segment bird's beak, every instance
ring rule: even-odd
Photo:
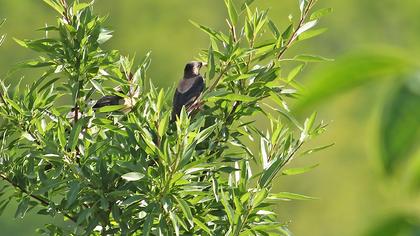
[[[207,66],[209,64],[206,62],[202,62],[202,66]]]

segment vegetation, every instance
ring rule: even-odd
[[[297,42],[319,35],[322,31],[312,29],[323,15],[329,13],[330,9],[313,10],[316,0],[299,0],[300,16],[297,20],[290,18],[290,25],[282,32],[268,16],[268,12],[255,9],[249,0],[238,7],[230,0],[225,1],[228,15],[226,32],[220,31],[192,22],[210,37],[210,46],[198,56],[197,60],[209,62],[206,74],[207,88],[194,104],[185,108],[175,123],[170,121],[172,90],[159,89],[148,79],[147,70],[152,61],[148,53],[139,65],[135,66],[132,59],[123,56],[117,51],[104,50],[101,46],[111,38],[112,32],[104,27],[105,18],[94,15],[92,3],[60,0],[43,0],[59,14],[56,26],[44,26],[45,38],[33,40],[15,40],[18,44],[41,54],[37,59],[25,62],[21,66],[32,71],[42,70],[43,74],[32,84],[12,88],[3,80],[1,84],[1,118],[0,176],[7,184],[0,192],[0,210],[4,210],[13,198],[19,202],[15,217],[23,217],[30,211],[36,209],[38,214],[53,216],[62,215],[71,223],[67,226],[47,225],[38,232],[48,235],[88,235],[92,234],[151,235],[288,235],[287,223],[279,222],[271,208],[278,200],[311,199],[306,196],[293,193],[272,191],[273,180],[279,175],[295,175],[307,172],[314,167],[285,169],[309,139],[323,132],[326,125],[316,123],[316,112],[300,124],[290,112],[287,104],[290,98],[295,98],[298,85],[294,80],[308,62],[330,60],[323,57],[304,54],[285,59],[285,52]],[[118,95],[132,102],[125,105],[107,106],[93,111],[93,101],[102,95]],[[256,115],[270,124],[270,129],[262,132],[255,122]],[[247,146],[255,142],[261,143],[259,151],[253,151]],[[309,153],[325,148],[321,147],[303,153]],[[133,95],[136,90],[140,91],[139,98]],[[6,192],[13,187],[15,193]]]

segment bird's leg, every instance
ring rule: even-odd
[[[190,104],[192,105],[188,107],[187,111],[190,117],[194,117],[196,113],[200,110],[202,111],[202,107],[204,104],[204,102],[200,100],[196,100],[193,104]]]

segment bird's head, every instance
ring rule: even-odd
[[[184,78],[192,78],[198,76],[200,73],[200,69],[207,64],[202,62],[197,61],[193,61],[188,63],[187,63],[184,70]]]

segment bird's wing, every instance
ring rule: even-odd
[[[180,114],[182,107],[195,101],[202,92],[204,89],[205,83],[204,85],[204,80],[202,76],[198,76],[189,80],[194,80],[190,88],[184,92],[180,92],[180,91],[184,91],[181,89],[179,92],[178,88],[175,92],[173,100],[173,108],[172,117],[173,121],[176,117],[176,116]],[[181,86],[184,83],[180,83]]]
[[[194,80],[195,80],[193,84],[190,89],[187,90],[184,94],[184,96],[188,97],[187,103],[190,102],[191,99],[195,100],[203,91],[205,86],[203,77],[200,75],[194,78]]]
[[[94,108],[100,108],[105,106],[120,105],[123,99],[122,97],[115,95],[108,95],[99,99],[93,107]]]

